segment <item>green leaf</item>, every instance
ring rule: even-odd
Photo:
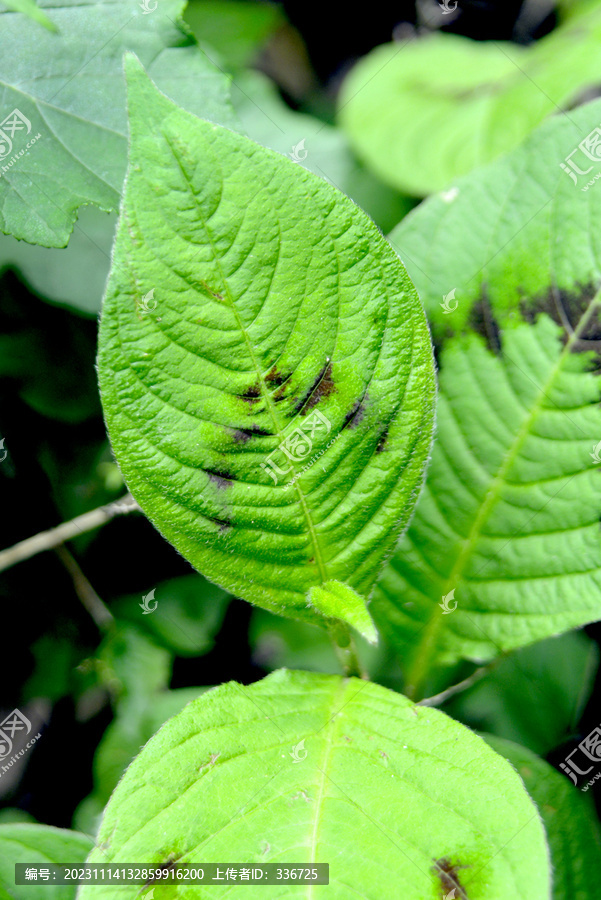
[[[170,678],[172,657],[166,650],[156,645],[151,639],[134,627],[121,624],[119,628],[107,636],[99,647],[97,665],[101,681],[121,703],[128,700],[136,710],[144,710],[150,697],[167,686]]]
[[[102,299],[110,267],[110,258],[116,223],[116,215],[108,214],[93,206],[79,208],[68,246],[62,249],[52,249],[20,241],[9,235],[0,234],[0,271],[6,267],[16,268],[31,289],[48,301],[95,315],[100,312]]]
[[[0,107],[4,119],[17,114],[10,148],[0,150],[5,156],[0,162],[0,231],[48,247],[66,246],[79,206],[92,203],[108,211],[118,208],[126,164],[126,115],[122,57],[125,49],[136,51],[162,89],[190,111],[234,128],[237,122],[229,104],[228,83],[178,22],[184,0],[162,0],[154,13],[144,16],[136,0],[116,3],[102,0],[43,0],[40,7],[52,9],[53,19],[60,31],[58,36],[33,28],[25,16],[0,11],[0,27],[5,45],[12,50],[0,59]]]
[[[514,743],[484,734],[484,739],[513,765],[523,780],[530,795],[537,804],[546,829],[554,872],[553,885],[553,900],[601,900],[601,831],[592,798],[577,791],[568,779],[534,754]]]
[[[172,853],[182,862],[329,862],[331,900],[346,900],[351,892],[370,900],[437,900],[450,889],[444,867],[466,866],[455,870],[469,897],[491,900],[548,900],[550,884],[547,850],[541,822],[516,773],[484,741],[438,711],[415,706],[404,697],[362,680],[283,670],[247,688],[232,682],[204,694],[163,727],[127,770],[107,807],[97,840],[106,843],[102,861],[164,862]],[[80,899],[113,897],[113,887],[85,887],[81,889]],[[246,887],[246,897],[264,896],[264,887]],[[124,898],[137,896],[138,886],[120,889]],[[286,896],[311,896],[309,892],[287,889]],[[100,861],[100,851],[94,849],[88,861]]]
[[[42,25],[49,30],[55,32],[58,30],[54,23],[39,7],[34,0],[2,0],[2,5],[8,9],[13,11],[22,13],[30,19]]]
[[[559,165],[601,121],[601,103],[596,102],[545,123],[521,149],[458,182],[457,191],[429,199],[395,229],[390,240],[407,263],[430,317],[440,365],[437,439],[424,491],[410,528],[382,579],[371,613],[407,662],[409,689],[422,681],[430,666],[463,658],[482,660],[601,618],[601,500],[598,464],[592,451],[601,439],[600,384],[596,358],[600,307],[597,291],[601,278],[601,248],[593,224],[601,217],[601,189],[578,190]],[[452,590],[457,609],[447,614],[439,607]]]
[[[127,620],[135,624],[137,628],[146,630],[150,636],[167,648],[182,656],[199,656],[209,651],[213,645],[213,640],[222,623],[229,599],[228,594],[197,575],[190,575],[165,581],[154,588],[154,597],[148,601],[148,606],[153,607],[153,598],[157,605],[153,612],[144,615],[140,608],[141,595],[136,595],[121,599],[112,605],[112,612],[120,620]]]
[[[248,635],[254,664],[269,672],[279,668],[301,669],[331,674],[342,674],[342,668],[334,647],[327,632],[313,625],[284,618],[259,608],[252,610]]]
[[[523,745],[540,755],[546,755],[570,737],[574,732],[592,691],[599,662],[599,651],[597,645],[583,633],[568,633],[516,651],[500,661],[489,673],[468,690],[459,693],[443,706],[445,712],[472,728],[489,732]]]
[[[543,119],[569,107],[599,82],[598,50],[601,33],[601,10],[596,3],[587,16],[579,16],[527,48],[506,42],[477,42],[457,35],[438,33],[416,41],[382,45],[363,58],[353,69],[343,84],[339,99],[339,119],[359,156],[383,179],[402,190],[422,196],[449,186],[456,178],[518,146]]]
[[[42,882],[32,883],[25,886],[15,886],[15,863],[28,863],[42,865],[50,863],[83,863],[94,842],[84,834],[37,824],[0,824],[0,900],[75,900],[76,886],[55,885]]]
[[[337,579],[366,599],[412,510],[431,442],[434,384],[429,336],[420,304],[403,267],[368,218],[343,195],[297,165],[239,135],[191,116],[160,95],[135,61],[130,57],[131,160],[100,332],[99,373],[102,399],[112,444],[127,483],[149,518],[198,570],[230,592],[275,612],[325,624],[325,617],[308,606],[308,590]]]
[[[94,790],[79,806],[75,815],[75,824],[83,830],[96,831],[101,814],[113,791],[126,768],[147,742],[167,720],[182,710],[186,704],[195,699],[208,688],[202,687],[160,692],[149,698],[146,706],[133,715],[130,703],[123,704],[116,717],[106,730],[94,756]]]
[[[320,613],[328,618],[343,621],[350,625],[371,643],[377,643],[377,633],[367,610],[364,599],[347,585],[334,580],[325,583],[320,586],[314,586],[309,589],[308,598],[311,605]]]
[[[248,2],[248,0],[190,0],[185,11],[185,19],[198,40],[206,43],[217,50],[225,63],[230,69],[251,65],[261,47],[272,33],[283,24],[284,20],[280,7],[274,4],[265,2]]]

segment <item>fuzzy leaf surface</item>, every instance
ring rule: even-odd
[[[207,692],[164,725],[129,767],[107,806],[97,839],[103,850],[93,850],[88,862],[136,860],[161,864],[172,855],[182,862],[280,862],[296,860],[330,863],[330,882],[327,888],[288,885],[276,894],[294,900],[326,894],[334,900],[345,900],[356,893],[368,900],[439,900],[452,890],[451,872],[469,900],[550,900],[550,871],[543,825],[517,774],[483,740],[439,711],[416,706],[403,696],[362,680],[281,670],[247,688],[232,682]],[[121,897],[136,898],[140,886],[101,886],[82,887],[80,900]],[[214,896],[214,886],[178,886],[178,895],[189,900]],[[245,886],[245,897],[261,898],[264,886]],[[155,900],[164,900],[174,888],[156,886]]]
[[[100,330],[99,373],[102,399],[113,447],[129,487],[152,522],[200,572],[232,593],[275,612],[312,621],[326,618],[308,606],[308,589],[338,580],[366,599],[413,508],[431,442],[434,384],[431,347],[424,314],[404,268],[368,218],[340,192],[294,163],[226,129],[191,116],[161,95],[133,58],[129,60],[131,143],[130,167]]]

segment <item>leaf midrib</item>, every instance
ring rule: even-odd
[[[260,385],[260,389],[278,438],[283,439],[283,433],[277,417],[275,407],[265,381],[262,370],[257,361],[251,341],[240,317],[230,290],[229,282],[224,272],[206,221],[189,178],[174,147],[167,134],[163,131],[164,138],[169,147],[188,188],[191,197],[197,210],[224,287],[224,293],[246,345]],[[327,582],[329,578],[323,558],[316,531],[305,496],[300,484],[300,479],[295,479],[294,485],[305,520],[313,548],[316,563],[323,583]]]
[[[458,585],[463,576],[467,564],[481,536],[482,529],[499,497],[500,489],[506,484],[505,477],[511,469],[535,419],[541,410],[543,401],[561,370],[565,359],[571,352],[574,345],[579,339],[595,309],[601,307],[601,289],[593,298],[576,327],[565,344],[545,383],[539,390],[536,400],[509,448],[502,463],[487,492],[486,496],[475,517],[467,537],[463,541],[463,546],[451,570],[444,583],[443,596]],[[415,693],[427,671],[429,661],[438,633],[445,622],[438,613],[437,605],[432,603],[432,611],[414,656],[414,662],[407,673],[406,692],[410,697]]]
[[[336,725],[336,716],[341,706],[332,715],[327,725],[326,739],[323,757],[319,768],[322,774],[315,802],[315,809],[311,839],[311,864],[316,864],[317,840],[322,810],[326,779],[329,777],[327,773],[333,745],[333,738]],[[339,695],[345,696],[348,681],[344,679],[341,683],[336,685],[332,703],[333,708]],[[314,885],[310,882],[307,893],[307,900],[311,900],[314,896]]]

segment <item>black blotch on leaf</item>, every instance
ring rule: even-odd
[[[205,468],[203,471],[208,475],[210,480],[215,483],[218,488],[223,489],[230,487],[233,481],[236,480],[234,476],[227,472]]]
[[[330,361],[327,361],[318,374],[310,387],[300,399],[294,405],[292,414],[299,413],[304,416],[324,398],[336,391],[336,387],[332,377],[332,366]]]
[[[153,866],[157,871],[157,878],[152,878],[146,881],[141,890],[143,890],[155,884],[159,884],[163,881],[162,877],[158,873],[158,871],[168,871],[174,868],[178,857],[171,854],[167,861]]]
[[[485,286],[483,286],[481,298],[473,305],[470,313],[469,326],[473,331],[481,335],[484,339],[487,345],[488,349],[496,355],[501,355],[501,348],[500,329],[493,313],[489,297]]]
[[[365,405],[366,395],[361,400],[357,400],[345,416],[341,428],[343,431],[347,426],[352,429],[358,426],[364,417],[365,411]]]
[[[385,448],[387,441],[389,431],[389,427],[387,425],[380,436],[378,443],[376,447],[376,453],[381,453]]]
[[[586,314],[592,300],[598,289],[597,285],[592,283],[585,285],[577,285],[573,291],[562,290],[553,286],[549,288],[545,294],[531,299],[523,299],[520,305],[520,310],[523,317],[527,322],[533,323],[540,313],[545,313],[564,330],[562,338],[564,345],[568,340],[571,334],[578,326],[581,319]],[[601,342],[601,324],[598,312],[589,317],[581,331],[578,340],[573,344],[572,352],[590,351],[597,348],[592,347],[590,343]]]
[[[431,869],[432,873],[436,876],[440,883],[442,893],[441,898],[445,898],[449,892],[455,889],[455,900],[469,900],[468,894],[461,884],[459,878],[458,873],[460,869],[470,868],[459,863],[452,863],[448,857],[444,857],[437,860],[433,860],[434,864]]]
[[[247,428],[240,428],[235,430],[233,434],[234,441],[247,443],[246,442],[254,436],[272,436],[272,433],[266,429],[254,425]]]
[[[259,402],[261,395],[261,390],[260,385],[257,381],[256,383],[251,385],[248,389],[241,394],[237,395],[242,400],[251,404]]]
[[[278,388],[290,378],[292,373],[286,375],[282,374],[275,365],[265,376],[265,380],[268,385],[272,387]]]
[[[223,519],[216,517],[209,516],[205,516],[205,518],[219,526],[220,532],[223,532],[234,527],[233,523],[229,520]]]

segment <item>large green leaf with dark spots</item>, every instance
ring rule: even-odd
[[[382,565],[390,555],[412,511],[431,441],[434,385],[431,346],[422,307],[402,265],[370,220],[341,193],[300,166],[226,129],[195,118],[159,93],[133,58],[129,59],[131,135],[130,164],[101,324],[99,370],[102,398],[112,443],[128,485],[153,523],[203,574],[231,592],[275,612],[324,623],[341,617],[372,640],[375,634],[364,605]]]
[[[247,688],[233,682],[207,692],[164,725],[133,762],[109,801],[98,835],[98,845],[87,861],[163,863],[174,857],[180,862],[267,863],[330,863],[330,884],[325,889],[288,885],[273,895],[298,900],[322,894],[334,900],[360,896],[368,900],[440,900],[456,888],[455,897],[481,900],[550,900],[550,872],[542,823],[517,774],[483,740],[439,711],[416,706],[400,694],[361,680],[282,670]],[[114,886],[83,886],[80,900],[114,898]],[[184,889],[189,899],[213,896],[214,888],[199,886]],[[244,886],[244,897],[264,898],[266,888]],[[140,886],[119,887],[119,897],[135,899]],[[156,886],[155,900],[169,897],[173,888]]]
[[[485,740],[514,766],[538,808],[547,832],[553,870],[553,900],[601,900],[601,830],[592,798],[581,793],[574,787],[571,781],[533,753],[519,745],[492,735],[484,734]]]
[[[164,92],[195,113],[235,128],[236,118],[229,104],[229,81],[211,63],[179,20],[184,0],[163,0],[149,5],[154,10],[145,15],[138,0],[39,0],[39,10],[48,9],[58,34],[35,26],[25,14],[0,9],[0,231],[45,247],[65,247],[79,207],[92,203],[104,210],[118,209],[126,166],[127,150],[126,138],[127,124],[122,58],[125,49],[136,51]]]
[[[518,146],[543,119],[587,98],[587,92],[601,84],[599,45],[601,38],[601,10],[597,2],[584,14],[528,47],[497,41],[477,42],[454,34],[438,33],[419,39],[382,45],[360,60],[345,79],[339,98],[339,119],[357,153],[380,177],[401,190],[422,196],[449,186],[458,177]],[[433,17],[439,12],[432,3]]]
[[[601,103],[595,102],[543,125],[522,148],[459,182],[455,191],[431,198],[397,228],[390,238],[417,284],[431,322],[440,365],[437,438],[426,486],[409,530],[380,582],[375,606],[378,617],[405,659],[409,686],[414,688],[434,663],[450,663],[463,656],[478,661],[601,618],[601,469],[597,445],[601,439],[601,385],[598,368],[601,267],[601,184],[584,189],[600,162],[576,186],[560,165],[601,121]]]

